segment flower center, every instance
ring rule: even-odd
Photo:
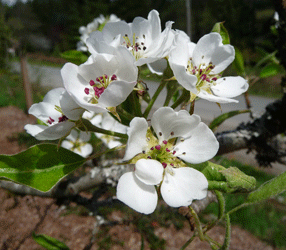
[[[123,36],[124,40],[122,45],[126,46],[127,49],[132,52],[132,53],[136,60],[137,60],[142,57],[144,52],[147,48],[145,44],[145,36],[143,33],[142,37],[139,37],[135,35],[135,33],[134,32],[132,39],[132,43],[131,41],[127,34],[126,34]]]
[[[109,77],[105,74],[101,76],[96,78],[96,81],[92,80],[91,79],[89,83],[90,87],[86,87],[84,90],[85,93],[88,97],[89,98],[88,102],[93,104],[97,104],[98,102],[98,100],[101,95],[111,82],[117,80],[117,76],[114,74],[110,77]]]
[[[206,91],[210,94],[212,94],[210,87],[213,86],[215,86],[217,84],[216,82],[218,78],[221,78],[221,75],[212,73],[212,71],[215,67],[215,65],[211,62],[207,65],[204,63],[200,64],[198,67],[193,65],[193,61],[191,57],[188,62],[186,71],[190,74],[194,75],[196,76],[198,80],[196,86],[197,90],[199,91],[202,89]],[[205,56],[202,56],[202,60],[204,57]]]

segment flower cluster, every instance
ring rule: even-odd
[[[125,174],[120,178],[117,188],[117,198],[137,211],[146,214],[152,213],[156,207],[158,198],[157,190],[166,203],[172,207],[187,206],[195,199],[203,199],[207,194],[208,181],[200,171],[190,167],[188,164],[198,164],[209,160],[217,153],[219,145],[212,131],[194,114],[190,115],[186,110],[176,111],[169,107],[162,107],[154,111],[149,127],[148,112],[144,113],[140,103],[146,101],[150,112],[157,95],[151,101],[143,95],[148,89],[140,79],[140,66],[147,64],[151,71],[162,75],[165,68],[169,65],[174,77],[183,88],[190,92],[190,100],[185,100],[193,103],[197,97],[218,103],[238,102],[233,98],[248,90],[248,82],[240,76],[226,77],[221,74],[231,64],[235,57],[234,46],[223,44],[219,33],[211,33],[203,36],[195,45],[183,31],[172,29],[172,21],[167,22],[163,31],[157,10],[152,10],[147,18],[137,17],[129,24],[112,15],[109,20],[100,17],[86,27],[81,27],[81,49],[90,54],[88,60],[80,65],[66,63],[61,71],[64,87],[51,90],[41,103],[32,106],[28,112],[41,120],[41,124],[25,126],[26,131],[40,140],[67,139],[62,142],[62,146],[86,157],[93,151],[88,143],[90,134],[84,133],[94,131],[110,149],[123,144],[117,137],[128,138],[125,154],[123,161],[134,165],[134,171]],[[75,128],[85,131],[79,133]]]

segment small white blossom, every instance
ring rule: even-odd
[[[162,107],[155,112],[151,120],[151,124],[155,135],[153,135],[152,131],[148,126],[147,121],[143,118],[136,117],[131,122],[127,133],[129,137],[127,144],[126,152],[123,161],[131,160],[131,163],[135,163],[135,168],[134,172],[130,172],[123,175],[119,180],[117,188],[117,198],[135,210],[141,213],[148,214],[152,213],[156,209],[158,197],[154,185],[159,185],[161,194],[165,202],[169,205],[173,207],[187,206],[191,204],[193,199],[202,199],[206,197],[208,185],[206,177],[200,172],[192,168],[186,166],[185,162],[196,164],[201,163],[210,159],[217,153],[219,145],[213,133],[205,124],[200,121],[200,117],[196,115],[189,115],[188,111],[182,110],[176,113],[172,108],[166,107]]]
[[[82,51],[87,51],[87,49],[86,42],[89,37],[91,33],[99,29],[102,29],[105,24],[109,22],[116,22],[122,20],[116,16],[117,15],[112,14],[108,17],[105,17],[101,14],[100,16],[96,18],[90,23],[85,27],[86,26],[81,26],[79,29],[79,33],[81,34],[80,39],[80,40],[77,44],[77,50]]]
[[[213,102],[222,103],[238,102],[237,100],[231,99],[245,92],[248,88],[248,84],[246,80],[240,76],[234,77],[222,77],[220,73],[224,70],[231,64],[235,57],[235,51],[232,45],[223,45],[221,36],[217,33],[214,32],[204,36],[199,40],[197,44],[192,43],[181,38],[181,34],[178,34],[175,39],[176,45],[170,53],[169,62],[171,67],[178,82],[186,89],[193,93],[192,98],[196,96]]]
[[[82,157],[86,157],[90,155],[92,153],[93,149],[92,145],[87,142],[90,140],[91,134],[86,132],[80,131],[73,129],[70,134],[70,135],[65,138],[66,139],[62,141],[61,146],[74,152],[82,156]]]
[[[144,64],[153,62],[165,57],[169,52],[170,47],[172,44],[174,36],[174,31],[171,30],[172,22],[167,22],[165,30],[162,33],[159,14],[156,10],[152,10],[148,15],[148,20],[141,17],[136,17],[131,24],[123,21],[108,23],[103,28],[102,32],[98,31],[93,32],[87,42],[88,48],[91,54],[104,53],[110,54],[116,48],[120,46],[127,48],[136,60],[135,65],[140,66]]]
[[[28,124],[24,126],[26,132],[30,134],[39,140],[55,140],[68,135],[72,128],[76,126],[75,122],[80,119],[84,111],[81,107],[77,105],[64,88],[57,88],[48,92],[44,98],[42,102],[32,105],[29,110],[29,114],[33,115],[47,125],[34,125]]]
[[[71,63],[66,63],[62,69],[61,72],[65,88],[76,102],[83,108],[91,112],[100,113],[107,112],[108,108],[115,107],[122,103],[132,91],[137,81],[138,70],[136,66],[134,66],[134,59],[126,49],[121,47],[114,51],[114,55],[99,54],[95,56],[90,56],[87,62],[79,66]]]

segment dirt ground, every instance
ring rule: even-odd
[[[66,212],[64,207],[56,205],[55,200],[51,199],[28,196],[21,196],[15,195],[5,190],[0,189],[0,250],[37,250],[44,249],[32,240],[32,232],[39,234],[45,234],[56,238],[66,243],[71,250],[92,250],[101,249],[98,244],[100,235],[96,233],[100,229],[96,227],[96,218],[87,214],[84,215],[70,214],[63,216]],[[8,107],[0,108],[0,154],[15,154],[25,149],[19,146],[15,136],[17,133],[22,132],[25,124],[34,122],[34,118],[28,117],[17,107]],[[119,249],[132,249],[136,250],[141,248],[141,236],[133,224],[111,226],[108,233],[113,242],[123,242],[123,244],[118,244],[112,245],[110,249],[114,250]],[[261,241],[246,231],[237,226],[232,226],[232,233],[231,250],[274,250],[274,248]],[[169,228],[155,227],[155,234],[159,237],[166,240],[166,250],[173,250],[180,249],[187,240],[191,237],[192,233],[187,223],[181,230],[176,230],[174,226],[170,226]],[[209,231],[209,236],[222,243],[225,228],[218,226]],[[187,249],[210,249],[209,245],[197,239]],[[109,220],[114,221],[120,221],[122,217],[121,211],[114,211],[109,215]],[[145,249],[150,249],[145,239]]]

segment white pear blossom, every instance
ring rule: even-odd
[[[213,32],[202,37],[196,44],[188,42],[184,39],[181,39],[181,34],[176,35],[175,41],[176,45],[170,52],[169,61],[171,67],[178,82],[186,89],[192,93],[192,99],[196,96],[213,102],[222,103],[239,102],[236,100],[231,98],[235,97],[245,92],[248,88],[248,84],[246,80],[240,76],[234,77],[222,77],[220,73],[224,70],[231,64],[235,57],[235,51],[232,45],[223,45],[220,34]]]
[[[44,98],[42,102],[32,105],[29,110],[29,114],[33,115],[47,125],[34,125],[28,124],[24,126],[26,132],[30,134],[39,140],[55,140],[68,135],[72,128],[76,126],[75,122],[80,119],[84,111],[81,107],[77,105],[64,88],[57,88],[48,92]]]
[[[73,129],[70,134],[70,135],[65,138],[66,139],[62,141],[61,146],[74,152],[82,156],[82,157],[86,157],[90,155],[92,153],[93,149],[92,145],[87,142],[91,139],[91,134],[87,132],[79,131]]]
[[[108,108],[115,107],[124,101],[132,91],[137,82],[138,69],[134,64],[134,59],[126,49],[121,47],[116,50],[114,55],[99,54],[95,56],[90,56],[87,62],[79,66],[71,63],[66,63],[62,69],[61,72],[65,88],[77,103],[86,110],[98,113],[108,112]]]
[[[81,34],[80,39],[80,40],[77,44],[77,50],[82,51],[87,51],[86,42],[92,32],[98,30],[102,29],[105,24],[109,22],[116,22],[122,20],[115,15],[116,14],[112,14],[108,17],[109,16],[105,17],[101,14],[100,16],[96,18],[90,23],[85,27],[86,26],[81,26],[79,29],[79,33]]]
[[[152,213],[156,207],[158,198],[155,186],[160,186],[160,192],[165,202],[170,206],[174,207],[187,206],[191,204],[193,199],[202,199],[206,197],[208,185],[206,177],[200,172],[192,168],[186,166],[185,162],[196,164],[204,162],[212,158],[217,153],[219,145],[213,133],[205,124],[201,122],[200,117],[196,115],[190,115],[187,111],[183,110],[176,112],[171,107],[160,107],[154,114],[151,120],[151,123],[155,136],[144,118],[135,117],[131,122],[127,133],[129,137],[127,144],[126,152],[123,160],[135,163],[135,168],[134,172],[124,173],[119,180],[117,188],[117,198],[135,210],[141,213],[148,214]]]
[[[92,33],[87,41],[88,48],[91,54],[104,53],[110,54],[116,48],[120,46],[125,46],[136,59],[135,65],[140,66],[144,64],[153,62],[165,57],[168,54],[174,38],[174,31],[171,29],[172,23],[171,21],[167,22],[165,30],[162,32],[159,14],[156,10],[152,10],[148,15],[148,20],[141,17],[136,17],[131,24],[123,21],[108,23],[104,26],[102,32],[96,31]]]
[[[91,112],[86,112],[83,114],[83,118],[90,120],[91,123],[96,126],[103,129],[107,130],[124,134],[127,134],[127,129],[129,127],[122,124],[116,120],[110,115],[108,113],[96,114],[95,114]],[[96,137],[97,137],[102,140],[102,141],[108,148],[112,148],[117,147],[122,145],[121,140],[120,142],[119,138],[113,136],[100,133],[95,133]]]

